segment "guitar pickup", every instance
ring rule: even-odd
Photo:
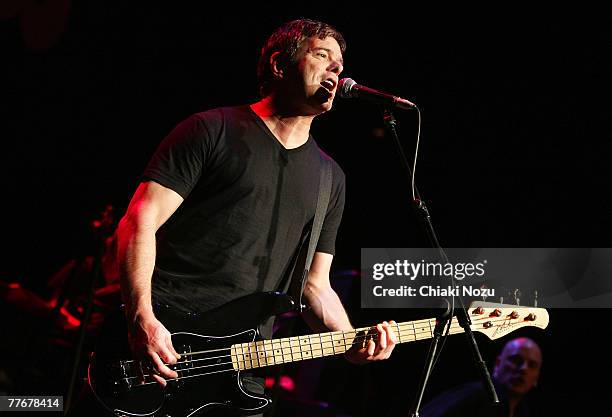
[[[194,367],[194,361],[192,357],[192,350],[190,345],[179,345],[177,351],[181,356],[175,365],[171,366],[171,368],[178,373],[178,378],[175,380],[170,380],[173,386],[177,388],[184,386],[185,383],[183,377],[189,375],[190,369]]]
[[[129,392],[137,379],[134,377],[136,373],[132,365],[136,362],[123,360],[121,361],[112,363],[109,367],[109,375],[113,375],[112,382],[112,392],[116,395],[123,394]]]

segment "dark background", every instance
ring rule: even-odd
[[[192,113],[217,106],[249,103],[258,99],[255,70],[260,49],[270,32],[283,22],[300,16],[320,19],[335,25],[348,40],[344,75],[369,86],[398,94],[419,104],[423,117],[416,183],[428,204],[441,244],[447,247],[609,247],[612,209],[609,130],[612,27],[601,12],[566,11],[563,16],[524,10],[465,10],[437,14],[401,10],[390,4],[360,9],[321,4],[306,10],[287,5],[277,8],[267,3],[252,9],[227,6],[163,4],[111,5],[101,2],[35,2],[7,2],[0,7],[2,143],[2,225],[3,251],[0,280],[17,282],[36,291],[43,291],[48,277],[67,260],[91,249],[90,221],[110,202],[120,217],[153,150],[174,125]],[[385,135],[379,110],[373,105],[336,100],[333,110],[317,120],[312,128],[320,146],[338,161],[347,175],[347,205],[337,244],[334,273],[359,268],[361,247],[416,247],[428,245],[411,209],[409,185],[390,138]],[[546,331],[518,331],[537,340],[543,346],[544,362],[538,402],[547,415],[567,415],[586,408],[596,415],[611,415],[595,379],[610,370],[602,340],[608,310],[551,310],[551,325]],[[316,362],[324,374],[311,397],[349,415],[382,415],[396,400],[411,401],[428,344],[422,342],[397,348],[391,361],[355,369],[334,358]],[[426,397],[456,383],[477,378],[464,337],[449,337]],[[346,305],[356,325],[406,316],[402,311],[360,310],[354,292]],[[397,113],[401,138],[410,159],[416,143],[417,119],[414,113]],[[476,336],[489,364],[507,339],[492,342]],[[351,279],[336,277],[335,285],[350,286]],[[312,384],[300,388],[303,394],[313,389]]]

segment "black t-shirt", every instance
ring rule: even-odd
[[[216,109],[195,114],[178,124],[160,145],[143,174],[143,181],[152,180],[175,191],[186,200],[159,230],[157,236],[157,257],[152,287],[154,300],[183,310],[205,311],[250,293],[275,290],[290,267],[302,237],[309,228],[315,213],[322,158],[330,158],[318,148],[312,136],[301,147],[285,149],[259,117],[247,106]],[[344,174],[339,166],[332,160],[333,185],[331,198],[316,251],[334,254],[335,240],[342,215],[345,196]]]

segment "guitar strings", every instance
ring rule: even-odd
[[[166,379],[166,381],[176,381],[191,378],[198,377],[227,372],[235,372],[232,366],[232,369],[228,369],[215,371],[205,372],[198,374],[191,375],[185,376],[181,376],[174,378]],[[180,370],[174,370],[177,372],[190,371],[194,369],[198,369],[211,366],[229,365],[232,364],[233,366],[233,362],[225,362],[227,363],[222,363]],[[134,387],[140,387],[148,385],[157,384],[154,380],[153,382],[146,382],[142,384],[137,385]],[[263,364],[265,365],[257,364],[259,365],[249,369],[250,369],[273,365],[274,364]],[[313,359],[319,357],[312,357],[307,358],[301,358],[301,360]],[[354,344],[344,344],[343,347],[352,346]],[[239,360],[238,362],[242,362],[246,364],[247,360]],[[248,360],[251,364],[256,359]],[[241,369],[244,371],[249,370],[247,369]],[[132,377],[127,379],[132,379],[136,377]],[[231,358],[231,355],[226,356]],[[343,351],[338,353],[344,353]],[[227,348],[228,350],[231,348]]]
[[[198,366],[199,367],[189,367],[188,369],[172,368],[177,372],[181,372],[192,371],[196,369],[200,369],[213,366],[219,366],[233,364],[234,362],[241,363],[244,365],[248,363],[252,366],[248,369],[274,365],[277,363],[271,364],[267,362],[271,357],[276,361],[277,357],[292,356],[290,362],[295,360],[293,351],[288,354],[284,353],[282,345],[279,354],[267,355],[263,358],[263,364],[258,354],[265,353],[271,353],[280,349],[271,349],[267,348],[260,350],[256,347],[255,351],[250,351],[247,353],[239,353],[235,355],[228,355],[198,359],[183,362],[177,365],[181,366],[187,364],[215,359],[224,358],[241,355],[244,357],[246,355],[252,355],[252,359],[245,359],[228,362],[220,362],[215,364]],[[321,351],[322,354],[325,349],[346,348],[355,345],[358,339],[377,340],[377,334],[373,335],[366,335],[368,334],[355,336],[352,342],[341,345],[333,345],[330,347],[323,347],[323,343],[331,343],[331,341],[309,342],[311,348],[308,352]],[[429,337],[431,337],[431,331],[425,331],[421,328],[422,332],[417,332],[414,330],[400,330],[400,337],[415,337],[414,341],[419,340],[417,334],[422,335],[424,332]],[[462,332],[463,328],[454,320],[450,330]],[[297,360],[305,360],[318,357],[329,356],[329,354],[326,355],[305,357],[305,359],[301,351],[294,354],[300,353],[299,354],[303,356]],[[194,352],[191,354],[203,354],[211,351],[204,351],[202,352]],[[215,349],[215,351],[224,350],[231,350],[231,348],[225,348],[221,349]],[[505,321],[510,319],[505,318],[494,320],[497,321]],[[130,377],[127,379],[133,379],[139,377]],[[322,347],[312,346],[318,344]],[[404,323],[404,325],[411,324],[413,323]],[[337,354],[335,351],[332,355]],[[296,346],[291,346],[288,348],[295,347]],[[257,365],[253,364],[257,361]],[[144,375],[146,377],[152,375]],[[345,353],[345,351],[339,353]]]
[[[369,332],[376,330],[376,325],[368,328],[360,328],[353,330],[344,332],[340,331],[336,332],[331,332],[323,337],[333,337],[333,335],[342,335],[343,339],[346,334],[355,333],[354,339],[363,338],[369,338],[373,337]],[[415,333],[418,326],[421,331],[427,333],[422,326],[435,326],[436,319],[431,319],[426,319],[409,322],[397,323],[392,328],[398,327],[401,331],[407,331],[401,329],[401,326],[412,328]],[[182,353],[181,356],[190,356],[222,351],[228,350],[231,348],[220,348],[203,351],[189,352]],[[476,320],[487,320],[492,323],[494,322],[510,320],[517,320],[507,317],[509,316],[496,318],[489,316],[485,316]],[[451,328],[461,328],[456,318],[453,318]],[[298,339],[302,337],[307,338],[313,335],[305,335],[303,336],[294,336],[286,339]],[[128,363],[135,362],[135,360],[125,360],[124,363]],[[269,345],[273,341],[268,341]],[[254,342],[244,342],[247,343],[256,343]],[[168,365],[165,362],[164,365]]]
[[[367,331],[370,332],[376,330],[376,325],[368,328],[361,328],[349,331],[343,332],[342,331],[332,332],[329,333],[330,337],[333,335],[343,335],[343,339],[346,334],[354,333],[356,334],[355,338],[364,337],[368,337],[368,334],[361,335],[360,333]],[[181,353],[180,356],[190,356],[215,352],[227,350],[231,348],[219,348],[203,351],[189,352]],[[424,326],[431,326],[435,319],[426,319],[417,321]],[[416,322],[406,322],[402,323],[397,323],[396,326],[391,327],[396,327],[405,326],[412,327],[416,330],[414,323]],[[309,337],[309,335],[302,336],[294,336],[286,339],[296,339]],[[124,363],[129,363],[136,362],[136,360],[125,360]],[[254,342],[245,342],[248,343],[256,343]],[[164,365],[168,365],[166,362]]]
[[[233,365],[234,361],[222,362],[183,369],[177,368],[183,365],[220,358],[231,358],[232,356],[247,355],[252,355],[253,359],[245,359],[237,360],[234,362],[242,363],[244,367],[247,363],[251,364],[251,368],[255,368],[273,365],[274,364],[260,363],[266,359],[288,356],[292,358],[290,362],[295,360],[294,356],[301,355],[303,356],[297,360],[304,360],[326,356],[330,355],[304,357],[302,351],[298,352],[282,353],[284,348],[281,347],[280,354],[266,355],[264,359],[260,359],[259,354],[264,353],[271,353],[278,349],[267,349],[251,351],[247,353],[239,353],[235,355],[227,355],[191,360],[172,365],[171,369],[177,372],[185,372],[214,366]],[[331,343],[331,341],[325,342],[309,342],[311,349],[305,352],[321,351],[321,354],[324,349],[346,349],[341,352],[334,352],[332,355],[344,353],[351,347],[360,342],[368,340],[378,341],[378,333],[371,335],[362,335],[356,336],[352,340],[344,340],[342,345],[334,345],[324,348],[322,346],[323,343]],[[400,337],[413,337],[418,340],[417,335],[431,335],[431,331],[424,331],[416,332],[411,329],[400,330]],[[124,379],[132,379],[139,378],[138,376],[132,376]],[[167,379],[169,381],[184,378],[184,377]],[[305,345],[299,345],[297,346],[290,346],[289,348],[301,347]],[[152,376],[151,373],[143,376],[144,378]],[[225,348],[221,350],[231,351],[231,348]],[[199,376],[208,374],[207,373],[190,376]],[[198,354],[206,353],[210,351],[203,351]],[[258,365],[252,366],[255,361]],[[322,345],[320,347],[312,345]],[[191,354],[196,354],[196,351]]]
[[[276,364],[277,356],[282,359],[286,356],[292,356],[290,361],[295,361],[294,352],[288,354],[282,352],[284,348],[281,345],[280,354],[266,355],[263,359],[263,365],[261,362],[258,354],[263,353],[269,353],[280,350],[275,348],[270,349],[266,348],[258,351],[257,346],[255,352],[249,351],[248,355],[256,354],[253,359],[245,359],[227,362],[223,362],[207,365],[203,365],[195,367],[190,367],[186,369],[172,369],[178,372],[186,372],[215,366],[232,365],[236,362],[245,366],[248,362],[251,366],[250,369],[268,366]],[[321,348],[313,345],[312,341],[308,342],[311,348],[308,352],[320,351],[322,356],[315,356],[311,355],[305,358],[301,351],[296,353],[303,356],[297,360],[304,360],[326,356],[323,353],[325,349],[345,348],[355,346],[357,339],[370,340],[377,340],[378,334],[366,335],[356,335],[351,342],[340,345],[328,347],[323,347],[323,343],[331,343],[331,341],[324,342],[322,341],[313,343],[321,345]],[[419,340],[417,334],[427,334],[429,338],[432,331],[423,331],[422,327],[418,333],[411,322],[397,324],[397,326],[400,330],[399,337],[415,337],[414,341]],[[241,355],[244,357],[245,353],[240,353],[235,355],[227,355],[193,360],[180,363],[179,366],[202,361],[223,358],[228,358]],[[168,379],[170,381],[218,373],[222,372],[235,371],[232,366],[232,369],[214,371]],[[463,329],[454,318],[451,325],[450,331],[463,331]],[[514,320],[506,317],[496,319],[492,319],[489,317],[484,317],[479,320],[486,319],[490,322],[509,321]],[[192,355],[205,353],[213,351],[231,350],[231,348],[225,348],[207,351],[197,352],[191,352]],[[376,327],[357,329],[355,333],[360,333],[364,330],[372,330]],[[271,364],[267,362],[270,358],[274,358],[275,363]],[[406,326],[413,327],[413,329],[401,329],[401,326]],[[139,384],[138,386],[153,384],[158,382],[148,382],[150,383]],[[342,352],[335,352],[331,355],[345,353],[348,349]],[[427,324],[431,324],[431,320],[436,320],[431,318]],[[129,377],[126,379],[133,379],[139,377]],[[144,378],[152,376],[150,375],[144,375]],[[246,368],[238,370],[248,370]],[[253,364],[257,361],[257,365]]]
[[[376,338],[378,334],[365,333],[365,330],[369,331],[373,331],[377,328],[373,326],[374,327],[357,329],[345,332],[332,332],[327,336],[323,336],[332,338],[332,335],[341,335],[343,340],[347,339],[346,334],[356,333],[353,337],[353,343],[368,340],[378,340]],[[409,326],[413,322],[408,322],[404,323],[400,323],[394,326],[400,328],[400,333],[404,332],[423,333],[427,334],[432,332],[425,330],[425,327],[419,327],[420,332],[413,326]],[[181,356],[192,356],[206,354],[213,352],[227,351],[232,349],[229,347],[203,351],[189,352],[181,353]],[[256,353],[272,351],[277,349],[269,349],[271,341],[265,346],[263,344],[256,346]],[[308,344],[318,343],[320,342],[313,342],[309,339],[309,335],[303,336],[296,336],[286,339],[293,339],[298,342],[308,338]],[[231,355],[225,355],[221,356],[207,358],[191,360],[193,362],[210,359],[215,359],[224,357],[228,357]],[[426,324],[422,322],[423,326],[428,326],[431,328],[432,323],[431,320],[436,320],[431,318],[430,321],[425,320]],[[136,362],[136,360],[125,360],[124,363],[131,363]],[[413,329],[401,329],[401,326],[413,327]],[[268,347],[268,349],[261,350],[257,349],[260,346]],[[321,341],[321,343],[331,343],[332,340],[328,341]],[[244,342],[248,344],[257,342]],[[171,364],[165,363],[163,364],[167,366]],[[278,341],[282,339],[274,339]]]

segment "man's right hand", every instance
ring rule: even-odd
[[[145,313],[135,313],[130,320],[128,315],[128,336],[130,345],[134,359],[140,361],[141,366],[140,381],[144,383],[145,375],[149,375],[158,383],[164,387],[166,384],[166,379],[173,379],[178,377],[178,374],[167,366],[169,364],[176,364],[180,356],[175,350],[172,344],[170,332],[165,327],[162,323],[157,320],[152,312]]]

